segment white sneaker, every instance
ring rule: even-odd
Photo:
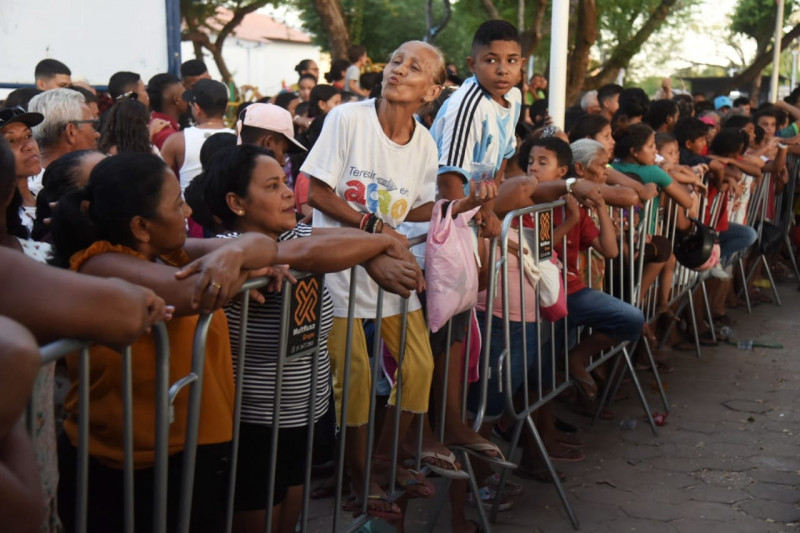
[[[717,265],[713,267],[710,271],[711,276],[722,280],[726,280],[731,279],[732,275],[729,273],[718,263]]]

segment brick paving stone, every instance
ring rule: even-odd
[[[753,517],[768,520],[773,520],[780,523],[791,523],[800,521],[800,508],[795,504],[790,504],[763,499],[743,501],[738,505],[744,512]]]

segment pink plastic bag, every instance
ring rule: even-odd
[[[429,326],[434,333],[440,329],[455,315],[474,307],[477,300],[478,280],[473,230],[468,227],[468,222],[480,208],[452,217],[452,202],[449,204],[446,215],[442,218],[442,206],[445,200],[439,200],[434,206],[426,245],[425,260],[425,273],[427,289],[427,313]]]
[[[568,315],[565,290],[562,273],[556,263],[557,257],[554,252],[554,257],[549,260],[544,260],[539,265],[540,273],[540,277],[538,285],[540,310],[541,317],[550,322],[554,322],[563,318]]]

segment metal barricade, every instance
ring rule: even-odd
[[[774,301],[778,306],[782,306],[765,248],[765,224],[773,225],[773,221],[768,218],[768,207],[775,198],[771,198],[772,182],[773,176],[768,172],[764,172],[750,201],[748,212],[748,224],[757,230],[757,239],[755,245],[757,249],[756,255],[749,272],[744,278],[742,290],[749,314],[753,311],[748,289],[748,285],[759,264],[762,265],[769,280]],[[741,271],[745,270],[743,260],[740,255],[739,262]],[[784,232],[788,235],[788,224]],[[782,230],[773,226],[778,231]]]
[[[90,386],[91,342],[66,339],[51,343],[41,348],[42,365],[51,364],[78,351],[77,383],[78,387],[78,435],[75,498],[76,502],[74,530],[80,533],[87,531],[89,476]],[[165,325],[161,322],[152,328],[156,349],[155,359],[156,367],[156,399],[155,456],[153,498],[153,517],[152,532],[166,532],[166,508],[168,436],[168,413],[167,390],[169,375],[169,341]],[[133,394],[131,346],[122,349],[121,355],[123,410],[123,478],[124,532],[130,533],[134,532],[134,499]],[[31,398],[29,411],[35,410],[36,398]]]
[[[643,281],[645,246],[653,228],[653,203],[651,199],[641,207],[639,224],[634,224],[636,207],[622,208],[609,208],[612,217],[619,221],[620,229],[618,239],[619,254],[617,259],[606,261],[609,273],[606,291],[625,300],[642,311],[646,325],[652,325],[657,318],[657,303],[660,284],[660,273],[646,291],[643,291]],[[639,343],[644,347],[650,369],[653,374],[665,411],[669,411],[669,403],[649,341],[646,336],[642,336],[636,345],[630,347],[629,353],[633,353]],[[621,361],[619,357],[615,362],[614,368],[609,375],[616,380],[605,390],[594,419],[594,424],[598,420],[601,408],[613,401],[627,367],[622,367],[621,374],[619,369]],[[590,281],[592,276],[590,269],[589,274]]]

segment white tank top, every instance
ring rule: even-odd
[[[197,176],[203,170],[199,159],[202,146],[206,139],[214,134],[223,132],[228,133],[236,133],[230,128],[210,129],[190,127],[183,130],[184,134],[185,149],[184,154],[184,161],[179,173],[180,184],[182,193],[196,175]]]

